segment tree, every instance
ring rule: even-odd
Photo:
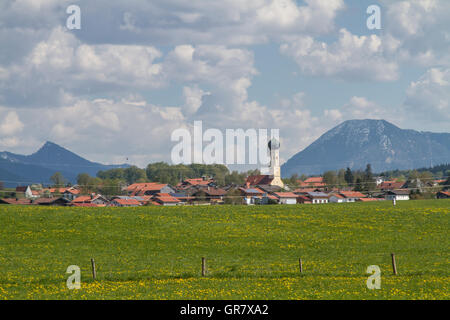
[[[54,187],[64,187],[67,182],[67,181],[64,177],[60,172],[57,172],[50,177],[50,181],[53,182]]]
[[[77,184],[82,187],[84,187],[88,186],[91,179],[91,177],[89,174],[85,173],[82,173],[77,176]]]
[[[341,187],[347,184],[345,178],[345,173],[346,173],[345,169],[341,169],[338,171],[337,180],[338,187]]]
[[[346,184],[352,185],[354,182],[354,176],[352,171],[348,166],[345,172],[345,181],[348,183]]]
[[[363,190],[362,183],[362,179],[359,177],[357,177],[354,189],[356,191],[361,191]]]
[[[298,184],[299,177],[297,173],[293,173],[295,174],[292,174],[290,178],[288,179],[288,183],[293,186],[298,186],[299,182]]]
[[[0,190],[3,190],[4,189],[4,185],[3,182],[0,181]]]
[[[335,171],[328,171],[323,174],[323,179],[325,183],[325,184],[331,188],[336,186],[337,182],[337,176]]]
[[[367,164],[366,168],[364,172],[364,190],[368,191],[373,190],[375,189],[376,183],[375,183],[372,171],[371,164]]]
[[[141,169],[135,166],[131,166],[131,167],[125,169],[124,172],[124,177],[125,179],[128,184],[132,184],[138,182],[144,182],[147,180],[146,173],[144,169]]]

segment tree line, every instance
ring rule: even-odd
[[[99,193],[106,196],[124,194],[123,189],[126,186],[134,183],[157,182],[174,186],[185,179],[205,177],[214,179],[217,185],[221,186],[234,184],[241,185],[245,183],[246,178],[250,175],[260,174],[259,170],[252,170],[245,172],[231,171],[224,165],[215,164],[209,165],[204,164],[176,165],[171,165],[164,162],[150,163],[145,169],[143,169],[133,166],[126,168],[117,168],[98,172],[95,178],[86,173],[82,173],[77,176],[77,183],[83,194],[94,193]],[[54,187],[62,187],[70,185],[60,172],[56,172],[50,179]]]

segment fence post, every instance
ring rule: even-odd
[[[299,261],[299,265],[300,273],[303,273],[303,267],[302,260],[300,257]]]
[[[203,277],[206,276],[206,260],[203,256],[202,258],[202,275]]]
[[[93,258],[91,258],[92,274],[94,282],[96,279],[96,269],[95,262]]]
[[[393,272],[394,275],[397,275],[397,269],[396,265],[395,254],[393,253],[391,253],[392,262]]]

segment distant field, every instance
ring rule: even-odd
[[[0,205],[0,299],[449,299],[450,267],[449,233],[450,221],[450,201],[445,200],[399,202],[395,208],[391,202],[344,204],[308,205],[178,207],[104,208],[17,207]],[[82,289],[69,291],[66,286],[68,265],[79,265],[82,271]],[[370,265],[378,265],[382,272],[381,290],[368,290],[366,268]],[[392,275],[390,252],[396,253],[399,275]],[[97,281],[92,281],[90,257],[96,258],[98,277]],[[207,258],[208,275],[201,278],[201,257]],[[303,260],[304,273],[300,276],[298,262],[300,256]]]

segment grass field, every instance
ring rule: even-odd
[[[391,202],[318,205],[181,207],[101,208],[71,208],[27,206],[0,206],[0,299],[449,299],[450,265],[449,226],[450,201],[445,200],[399,202],[395,208]],[[382,270],[381,290],[369,290],[366,286],[368,265],[378,265]],[[81,290],[69,290],[66,286],[68,265],[79,265],[82,275]],[[92,281],[90,257],[96,258],[98,281]],[[396,253],[399,275],[393,276],[390,252]],[[208,275],[201,278],[201,257],[207,258]],[[299,273],[298,260],[303,259],[304,274]]]

